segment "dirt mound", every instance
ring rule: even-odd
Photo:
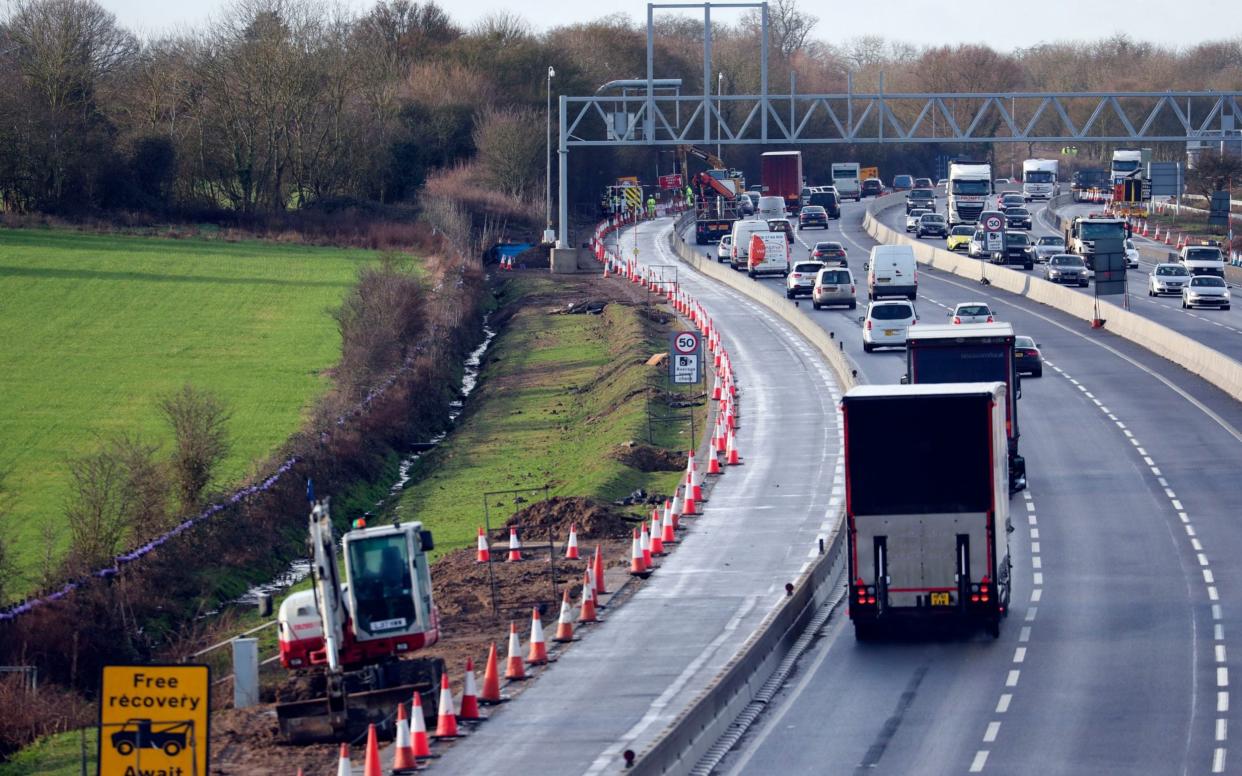
[[[550,535],[554,542],[562,543],[567,539],[570,525],[576,523],[579,539],[625,538],[630,535],[633,523],[622,514],[603,504],[581,497],[555,497],[529,505],[516,513],[506,522],[504,535],[507,539],[507,528],[518,527],[520,536],[529,536],[532,541],[546,540]]]
[[[640,443],[630,443],[620,446],[613,452],[613,457],[628,466],[642,472],[647,473],[661,471],[678,471],[685,470],[687,466],[687,455],[683,452],[676,452]]]

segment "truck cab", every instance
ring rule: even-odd
[[[1082,256],[1090,272],[1095,270],[1095,257],[1098,250],[1105,249],[1110,253],[1120,253],[1124,256],[1125,240],[1130,237],[1130,229],[1126,219],[1100,214],[1093,214],[1085,217],[1075,217],[1066,228],[1065,241],[1067,251]]]
[[[993,192],[991,169],[990,164],[954,162],[949,165],[949,180],[947,190],[947,214],[950,227],[960,224],[973,224],[977,222],[980,214],[985,208],[988,196]]]
[[[1047,200],[1057,194],[1059,160],[1033,159],[1028,159],[1023,162],[1023,197],[1027,203],[1037,199]]]
[[[861,188],[860,165],[856,163],[832,163],[830,170],[833,184],[839,193],[842,200],[851,198],[859,202],[861,198]]]

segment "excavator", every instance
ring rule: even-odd
[[[745,179],[740,171],[728,168],[720,158],[701,148],[691,145],[678,146],[678,163],[695,193],[695,230],[696,244],[700,245],[718,242],[727,234],[731,233],[733,224],[741,217],[741,210],[738,200],[739,195],[745,191]],[[688,156],[693,156],[705,162],[711,169],[688,176]]]
[[[427,552],[435,547],[432,535],[419,521],[367,527],[365,518],[358,519],[340,538],[342,560],[338,561],[328,498],[313,502],[309,518],[309,547],[312,589],[288,595],[278,611],[280,661],[285,668],[295,672],[309,690],[276,705],[277,723],[284,739],[292,744],[357,740],[372,723],[387,733],[395,706],[419,692],[426,715],[435,717],[441,676],[445,669],[443,659],[408,657],[438,642],[440,634],[439,616],[433,600]]]

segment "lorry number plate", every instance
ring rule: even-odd
[[[947,606],[951,605],[951,594],[947,592],[934,592],[930,594],[930,601],[932,606]]]

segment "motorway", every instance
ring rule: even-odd
[[[606,612],[604,625],[594,626],[511,705],[497,712],[492,720],[445,752],[435,766],[437,772],[468,774],[581,774],[619,771],[624,749],[640,751],[708,684],[784,595],[784,584],[798,578],[829,515],[838,512],[843,489],[839,467],[838,386],[823,360],[774,315],[739,294],[682,269],[680,286],[703,304],[720,329],[739,382],[740,425],[737,438],[744,465],[730,468],[715,484],[701,516],[683,521],[691,526],[674,552],[624,606]],[[677,263],[666,247],[670,220],[639,227],[640,261],[658,266]],[[634,244],[633,229],[621,235],[627,257]]]
[[[1015,598],[1001,635],[857,645],[844,615],[833,618],[778,702],[726,760],[721,772],[742,773],[1225,773],[1237,704],[1229,704],[1231,638],[1242,629],[1242,536],[1236,524],[1240,491],[1233,479],[1242,463],[1242,407],[1210,385],[1133,345],[1031,301],[921,268],[918,308],[924,320],[934,321],[957,301],[981,300],[1041,344],[1047,362],[1043,379],[1024,379],[1020,417],[1031,488],[1013,499]],[[868,382],[895,382],[905,368],[901,351],[863,354],[857,311],[812,311],[804,300],[805,312],[840,339]],[[850,204],[823,239],[843,239],[856,275],[873,241],[861,230],[862,206]],[[801,236],[810,245],[818,231]]]

